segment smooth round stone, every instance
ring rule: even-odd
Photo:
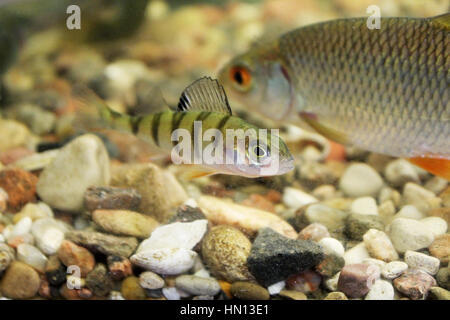
[[[377,204],[375,199],[371,197],[362,197],[354,200],[351,205],[351,212],[353,213],[365,215],[378,215],[378,209]]]
[[[388,262],[393,261],[398,259],[398,255],[392,243],[387,234],[381,231],[375,229],[371,229],[365,233],[363,237],[363,240],[367,250],[372,257]]]
[[[345,171],[341,177],[339,182],[339,186],[342,191],[347,195],[352,197],[376,196],[382,187],[383,185],[383,181],[381,177],[377,171],[368,165],[363,163],[354,163],[349,166]]]
[[[207,234],[203,240],[202,245],[202,257],[205,264],[206,264],[212,275],[219,279],[223,279],[231,283],[236,281],[249,280],[253,278],[248,269],[247,264],[247,259],[249,256],[252,244],[246,236],[240,231],[233,227],[225,225],[213,227]]]
[[[420,269],[426,272],[431,275],[435,275],[438,272],[440,264],[440,260],[434,257],[418,252],[408,250],[405,252],[404,259],[408,266],[416,269]]]
[[[427,213],[431,208],[438,207],[441,200],[435,196],[433,192],[428,190],[417,184],[410,182],[405,185],[403,192],[403,200],[405,204],[409,204],[413,205],[422,212]]]
[[[319,241],[323,238],[328,237],[330,237],[330,233],[328,231],[327,227],[319,223],[311,223],[300,231],[298,235],[298,239],[305,240],[310,240],[318,242]]]
[[[437,194],[441,193],[447,187],[449,182],[448,181],[447,179],[435,176],[434,176],[425,183],[425,188]]]
[[[346,251],[344,255],[345,265],[362,263],[364,259],[369,258],[370,258],[370,256],[363,242],[361,242],[352,248]]]
[[[429,228],[429,230],[433,233],[435,237],[442,235],[446,233],[448,228],[447,222],[443,219],[438,217],[426,217],[428,218],[421,219],[420,222],[422,222],[425,226]]]
[[[402,273],[408,269],[408,267],[407,263],[400,261],[393,261],[388,263],[382,268],[381,273],[384,278],[387,279],[391,280],[396,278],[402,274]]]
[[[144,252],[149,249],[172,248],[181,248],[191,250],[202,239],[206,232],[208,223],[207,219],[202,219],[189,222],[177,222],[161,226],[153,230],[150,237],[142,242],[138,248],[136,253]]]
[[[431,255],[437,258],[444,264],[450,262],[450,234],[447,233],[440,236],[436,237],[432,244],[430,245],[428,249]]]
[[[130,260],[132,263],[141,267],[159,274],[172,275],[180,274],[188,271],[194,264],[197,253],[191,250],[183,248],[162,248],[158,249],[148,249],[131,256]]]
[[[399,253],[403,253],[409,250],[419,250],[428,247],[432,243],[434,239],[434,235],[424,224],[419,221],[411,219],[402,218],[398,218],[393,221],[390,226],[389,231],[389,235],[392,242],[395,248]]]
[[[286,286],[286,282],[284,281],[280,281],[278,282],[273,284],[268,287],[267,289],[270,295],[276,295],[280,293],[285,287]]]
[[[325,281],[324,283],[326,288],[330,291],[337,291],[339,277],[340,275],[340,271],[337,273],[332,277],[326,280]]]
[[[204,278],[191,275],[183,275],[175,278],[175,285],[177,288],[193,295],[204,295],[215,296],[222,289],[216,279],[210,278]]]
[[[367,294],[365,298],[365,300],[393,300],[394,298],[394,289],[391,283],[385,280],[377,280],[373,285]]]
[[[123,297],[127,300],[144,300],[146,297],[146,293],[144,289],[140,286],[139,282],[139,278],[138,278],[134,276],[129,276],[122,281],[121,288],[121,293]]]
[[[159,224],[154,218],[133,211],[125,210],[111,210],[97,209],[92,214],[92,220],[108,233],[118,234],[116,235],[132,236],[140,238],[148,238],[152,232]]]
[[[335,291],[337,292],[331,292],[322,300],[348,300],[348,299],[344,293]]]
[[[396,215],[394,215],[393,219],[401,218],[405,218],[419,220],[424,218],[425,216],[422,212],[418,210],[415,206],[411,205],[404,205]]]
[[[96,186],[107,185],[110,180],[110,176],[109,157],[106,149],[101,139],[92,134],[86,134],[73,140],[62,148],[55,158],[40,174],[36,189],[41,199],[52,207],[65,211],[78,212],[83,209],[85,191],[92,185]]]
[[[31,266],[40,272],[44,272],[48,259],[39,249],[31,245],[23,243],[25,244],[20,244],[17,248],[17,260],[21,261]]]
[[[308,204],[318,202],[318,200],[314,197],[305,192],[295,188],[290,187],[286,187],[283,192],[282,202],[283,200],[283,202],[287,207],[296,209]]]
[[[48,255],[52,255],[57,252],[61,244],[64,239],[64,235],[68,228],[61,222],[51,218],[42,218],[44,219],[39,219],[34,222],[31,231],[36,240],[36,244],[41,251]]]
[[[163,288],[165,283],[163,278],[162,278],[158,275],[150,271],[145,271],[147,272],[142,272],[139,277],[139,282],[141,287],[152,290],[157,289]]]
[[[18,261],[14,261],[5,272],[1,280],[0,285],[0,290],[4,296],[14,299],[28,299],[33,297],[37,294],[40,284],[40,279],[38,274],[33,268],[26,264],[22,262]]]
[[[210,278],[211,277],[209,272],[205,269],[201,269],[197,271],[196,271],[194,275],[198,277],[206,278]]]
[[[386,264],[387,263],[383,261],[378,259],[371,258],[367,258],[363,260],[362,263],[366,264],[370,264],[374,265],[378,267],[380,271],[381,273],[381,271]]]
[[[168,300],[180,300],[181,298],[180,294],[176,288],[174,287],[167,287],[162,289],[162,292],[164,296]]]
[[[329,206],[319,203],[315,204],[312,204],[307,207],[304,213],[304,217],[303,217],[308,224],[317,223],[324,225],[328,230],[338,230],[343,228],[345,223],[345,219],[348,215],[348,213],[338,209],[333,208]]]
[[[231,294],[235,297],[242,300],[268,300],[270,297],[269,292],[264,288],[256,284],[248,282],[243,282],[239,281],[232,284],[230,290]]]
[[[341,257],[343,257],[345,252],[345,250],[342,244],[339,240],[329,237],[325,237],[327,238],[323,238],[317,243],[322,246],[325,254],[335,254]]]
[[[15,214],[13,218],[13,222],[15,223],[19,222],[22,218],[27,217],[32,218],[30,219],[34,221],[41,218],[53,218],[53,212],[51,208],[46,204],[42,202],[38,202],[40,203],[29,203],[25,205],[19,213]]]
[[[403,185],[408,182],[414,182],[419,183],[420,181],[419,176],[413,165],[409,161],[402,159],[397,159],[388,163],[384,171],[385,176],[387,181],[395,187],[399,187]]]
[[[32,226],[32,222],[31,218],[27,217],[25,217],[15,224],[11,231],[8,235],[7,239],[11,239],[15,237],[24,235],[30,232]]]

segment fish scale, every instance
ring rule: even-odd
[[[395,18],[381,18],[381,29],[368,30],[365,17],[331,21],[301,28],[281,36],[278,43],[279,54],[293,80],[297,91],[305,101],[305,112],[316,114],[321,123],[335,130],[346,133],[351,143],[370,150],[395,156],[413,157],[429,153],[437,154],[450,159],[449,93],[450,39],[448,31],[431,23],[431,19]]]

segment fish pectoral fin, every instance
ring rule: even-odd
[[[320,122],[315,115],[308,113],[300,113],[300,115],[305,122],[320,134],[329,139],[344,145],[349,145],[349,139],[347,134],[343,132],[327,126],[321,123]]]
[[[217,173],[211,170],[200,166],[194,165],[185,165],[185,169],[180,175],[183,180],[188,180],[188,181],[193,179],[208,176]]]
[[[195,81],[184,90],[180,98],[178,106],[178,111],[207,111],[224,113],[231,116],[232,114],[225,91],[218,81],[208,77],[204,77]]]
[[[413,164],[418,166],[431,173],[444,178],[450,181],[450,159],[437,158],[427,157],[418,157],[414,158],[407,159]]]
[[[447,29],[449,29],[450,27],[450,13],[444,13],[446,14],[439,15],[431,18],[432,23],[442,26]]]

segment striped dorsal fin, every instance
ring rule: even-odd
[[[205,111],[225,113],[225,114],[232,115],[231,109],[229,105],[227,97],[223,88],[217,80],[208,77],[204,77],[195,81],[184,90],[180,98],[178,106],[178,111]]]

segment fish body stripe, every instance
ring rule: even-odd
[[[151,124],[151,129],[150,127],[151,133],[151,135],[155,144],[158,146],[160,145],[159,142],[159,135],[158,133],[161,120],[162,113],[158,113],[154,115]]]
[[[137,117],[131,117],[130,120],[130,124],[132,129],[132,133],[135,135],[137,135],[139,131],[139,127],[144,117],[140,116],[135,116]]]
[[[171,132],[172,134],[175,130],[179,129],[181,123],[183,119],[187,114],[187,112],[176,112],[173,114],[172,121]],[[173,139],[172,144],[174,147],[177,143],[177,141]]]
[[[223,129],[232,116],[228,115],[225,115],[219,123],[217,127],[218,130],[222,132],[222,134],[224,134]]]

